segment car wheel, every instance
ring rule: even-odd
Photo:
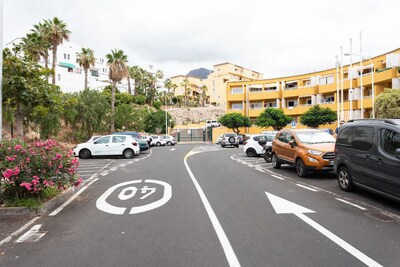
[[[79,158],[84,159],[90,158],[91,156],[91,152],[87,149],[82,149],[79,153]]]
[[[167,143],[168,146],[171,146],[172,144],[169,140]]]
[[[236,148],[239,148],[239,145],[235,145]]]
[[[271,148],[268,148],[264,155],[264,158],[267,163],[271,163],[272,159],[272,153]]]
[[[232,144],[235,142],[235,138],[231,136],[230,138],[229,136],[228,142]]]
[[[300,159],[300,158],[296,160],[296,171],[299,177],[306,177],[307,173],[305,165],[302,159]]]
[[[278,169],[281,167],[281,164],[278,160],[278,158],[275,153],[272,155],[272,162],[271,160],[273,168]]]
[[[257,155],[255,150],[252,148],[250,148],[246,150],[246,155],[249,157],[255,157]]]
[[[161,146],[161,144],[162,143],[158,142],[157,141],[156,146]]]
[[[343,167],[340,167],[337,174],[339,187],[343,190],[346,191],[352,191],[354,190],[354,186],[351,173],[349,171],[347,168],[348,167],[341,166]]]
[[[221,147],[224,148],[226,146],[222,144],[221,143]]]
[[[127,159],[129,159],[133,157],[135,153],[134,152],[132,149],[125,149],[123,152],[123,157]]]

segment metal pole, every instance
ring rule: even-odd
[[[343,48],[341,45],[341,63],[340,61],[341,67],[341,120],[344,120],[344,77],[343,60]]]
[[[352,38],[350,38],[350,64],[348,69],[349,87],[349,105],[350,103],[349,112],[349,119],[352,120],[353,118],[353,106],[352,104],[353,96],[352,79],[353,81],[352,68]]]
[[[2,71],[3,61],[3,0],[0,0],[0,143],[2,140],[2,121],[3,123],[2,116],[2,103],[3,99],[2,94],[2,83],[3,75],[2,77],[3,69]],[[1,187],[0,189],[1,191]]]
[[[166,91],[165,93],[165,119],[166,131],[166,135],[168,135],[168,130],[167,115],[167,106],[166,95]]]
[[[369,57],[370,64],[371,62],[372,70],[372,78],[371,76],[372,80],[372,114],[374,119],[375,117],[375,96],[374,79],[374,65],[370,58]]]
[[[360,107],[361,111],[360,118],[363,119],[364,117],[364,113],[363,100],[364,96],[363,91],[363,64],[362,47],[362,33],[360,30],[360,66],[361,70],[360,79]]]
[[[338,57],[336,54],[336,90],[337,92],[335,100],[336,100],[337,106],[337,120],[338,128],[340,125],[340,120],[339,118],[340,114],[340,110],[339,93],[339,78],[338,80],[339,66]]]

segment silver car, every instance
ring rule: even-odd
[[[224,133],[220,142],[221,146],[222,147],[229,146],[233,146],[238,148],[239,146],[239,139],[237,134],[235,133]]]

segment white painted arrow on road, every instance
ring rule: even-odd
[[[378,263],[348,243],[325,228],[303,214],[306,213],[316,213],[309,209],[269,193],[265,192],[274,209],[277,214],[294,214],[312,227],[341,247],[349,253],[361,261],[368,266],[383,266]]]

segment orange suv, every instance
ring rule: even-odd
[[[334,150],[335,138],[327,132],[316,129],[282,129],[276,136],[272,143],[272,164],[274,168],[279,169],[282,164],[288,164],[296,167],[297,174],[301,177],[305,177],[309,171],[329,171],[333,170]]]

